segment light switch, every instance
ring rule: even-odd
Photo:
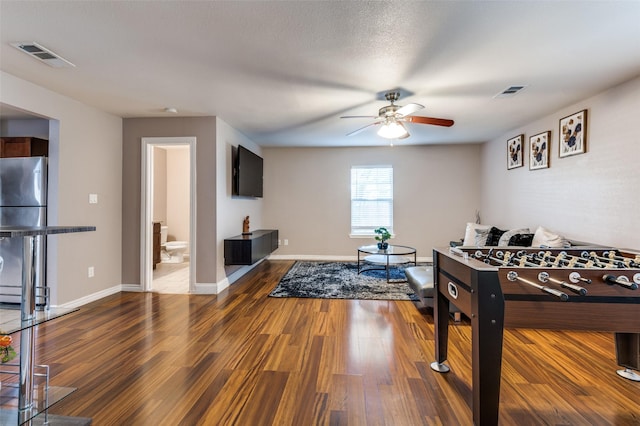
[[[89,194],[89,203],[92,204],[97,204],[98,202],[98,195],[96,194]]]

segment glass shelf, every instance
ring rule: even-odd
[[[2,307],[0,310],[0,332],[3,334],[9,334],[14,333],[63,316],[78,310],[78,308],[52,308],[40,311],[36,311],[33,315],[32,319],[21,321],[21,311],[18,309],[13,309]]]
[[[37,405],[31,408],[31,409],[19,411],[17,408],[17,395],[15,398],[15,402],[12,407],[5,405],[0,402],[0,425],[21,425],[44,413],[44,411],[74,392],[77,388],[51,386],[49,387],[48,406],[42,401],[38,401],[38,404],[42,403],[42,405]],[[0,395],[0,401],[6,399]]]
[[[34,370],[33,402],[30,408],[23,410],[18,410],[18,398],[19,364],[0,364],[0,425],[21,425],[28,422],[38,416],[43,414],[46,410],[72,393],[76,390],[76,388],[68,387],[49,386],[49,370],[48,366],[42,365],[35,366]]]

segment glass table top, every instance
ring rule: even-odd
[[[399,245],[389,245],[387,249],[383,250],[378,248],[376,243],[376,245],[360,246],[357,251],[370,254],[391,255],[405,255],[412,254],[416,253],[416,249],[411,247]]]

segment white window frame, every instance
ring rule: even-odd
[[[389,232],[393,235],[393,212],[394,208],[393,201],[394,186],[393,177],[393,166],[389,165],[369,165],[365,166],[352,166],[350,172],[350,211],[350,238],[370,238],[376,234],[372,231],[381,226],[386,227]],[[354,173],[361,171],[371,170],[374,169],[383,169],[388,173],[389,171],[388,181],[380,181],[377,185],[390,185],[390,189],[391,193],[376,198],[374,193],[374,198],[358,198],[355,192],[356,187],[359,183],[354,181]],[[353,225],[357,219],[353,216],[359,212],[355,211],[358,205],[354,205],[358,200],[363,201],[368,201],[390,203],[390,207],[388,213],[388,217],[380,219],[360,227]],[[376,182],[370,182],[369,185],[376,185]],[[361,187],[360,193],[364,192]],[[388,223],[383,223],[388,219]]]

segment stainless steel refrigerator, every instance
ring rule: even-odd
[[[47,222],[47,157],[21,157],[19,158],[0,158],[0,226],[45,226]],[[4,306],[19,306],[21,301],[21,294],[23,242],[23,238],[0,238],[0,304]],[[37,284],[36,297],[37,304],[41,306],[48,305],[46,298],[47,291],[45,287],[46,255],[46,241],[43,237],[38,239],[38,245],[36,249],[36,256],[40,256],[42,268],[35,271]]]

